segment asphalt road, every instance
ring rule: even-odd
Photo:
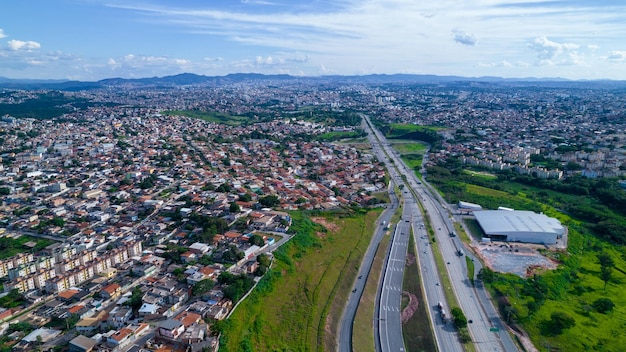
[[[404,351],[405,349],[402,335],[401,312],[401,299],[403,280],[408,244],[409,228],[409,224],[402,221],[395,226],[392,237],[390,248],[388,252],[378,301],[379,305],[377,323],[379,334],[379,346],[381,351]],[[403,217],[410,217],[406,206],[403,209]]]
[[[375,148],[375,152],[380,160],[384,160],[391,176],[398,184],[404,185],[403,191],[403,214],[393,243],[398,245],[391,248],[380,294],[378,317],[377,342],[379,340],[378,351],[404,351],[400,313],[401,301],[400,297],[408,243],[411,227],[414,235],[418,263],[425,294],[424,301],[418,304],[425,304],[434,334],[436,343],[439,351],[463,351],[455,329],[451,323],[442,319],[441,313],[437,303],[442,302],[445,311],[449,311],[440,282],[438,271],[425,228],[421,211],[414,196],[410,189],[413,184],[404,182],[400,174],[409,177],[403,167],[395,168],[404,165],[380,133],[374,130],[381,144],[376,141],[371,143],[385,150],[387,157],[382,151]],[[393,164],[389,161],[389,157],[393,159]],[[370,140],[375,139],[370,134]]]
[[[446,302],[432,251],[432,247],[417,201],[421,202],[429,216],[440,249],[445,261],[452,288],[458,298],[459,304],[468,319],[473,322],[467,326],[477,351],[518,351],[483,287],[479,285],[473,287],[468,279],[464,255],[468,254],[458,237],[450,237],[449,233],[454,229],[446,204],[428,188],[418,180],[412,170],[408,169],[379,132],[364,126],[378,160],[384,161],[394,182],[404,186],[402,197],[403,201],[403,209],[402,220],[395,226],[391,243],[387,256],[382,279],[380,283],[374,319],[376,350],[385,352],[390,351],[405,351],[400,317],[402,284],[409,236],[411,227],[415,237],[417,258],[424,288],[427,311],[433,327],[438,350],[443,351],[463,351],[456,330],[450,320],[450,305]],[[376,250],[384,234],[383,226],[378,226],[363,261],[350,298],[346,305],[340,327],[338,349],[345,352],[352,351],[351,339],[354,318],[373,259]],[[388,223],[397,205],[397,201],[392,194],[393,205],[382,214],[378,224]],[[474,258],[477,273],[482,265]],[[441,302],[446,319],[442,316],[439,302]],[[463,252],[463,256],[458,255],[459,250]],[[406,176],[406,181],[400,175]]]
[[[412,188],[417,192],[418,196],[422,197],[421,202],[429,215],[434,232],[446,265],[451,284],[460,306],[468,320],[473,322],[467,326],[477,351],[519,351],[506,329],[493,304],[489,298],[482,285],[472,286],[467,273],[466,255],[473,259],[475,266],[474,278],[482,266],[478,260],[466,250],[459,237],[450,237],[450,232],[454,231],[453,220],[448,216],[447,204],[427,188],[417,178],[410,170],[405,169]],[[459,249],[463,255],[458,254]]]
[[[377,249],[386,232],[383,222],[387,225],[398,206],[398,202],[397,198],[394,194],[390,194],[391,200],[391,204],[381,215],[377,221],[378,226],[367,250],[365,254],[359,271],[358,276],[355,280],[352,293],[344,309],[339,329],[338,350],[344,352],[352,352],[352,347],[353,323],[360,300],[368,277],[370,272]]]

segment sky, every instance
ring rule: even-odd
[[[513,1],[509,0],[180,0],[7,0],[0,3],[0,76],[19,79],[67,79],[89,81],[115,77],[132,78],[173,75],[186,72],[219,77],[231,73],[288,74],[302,76],[384,74],[428,74],[473,77],[483,76],[626,80],[626,0]]]

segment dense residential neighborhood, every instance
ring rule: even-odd
[[[580,175],[591,178],[623,176],[626,168],[622,98],[605,89],[583,93],[560,86],[547,91],[511,87],[517,94],[505,94],[500,88],[473,87],[470,83],[447,86],[377,85],[319,80],[271,81],[220,86],[145,87],[128,84],[96,90],[75,92],[11,90],[0,95],[1,106],[14,106],[45,98],[67,100],[57,117],[0,116],[0,247],[6,251],[0,260],[0,275],[5,293],[0,298],[0,333],[9,337],[14,350],[68,346],[70,351],[119,351],[160,350],[213,351],[219,347],[216,324],[225,318],[271,266],[274,250],[293,237],[291,211],[368,207],[379,203],[376,193],[386,188],[389,179],[381,162],[372,155],[360,129],[361,113],[376,116],[393,128],[395,123],[437,127],[432,134],[421,136],[430,146],[424,161],[428,166],[454,159],[482,168],[512,171],[532,177],[560,179]],[[334,135],[352,139],[352,143],[336,143]],[[593,128],[586,128],[583,121],[594,121]]]
[[[300,209],[327,209],[375,204],[379,201],[370,194],[385,187],[385,170],[370,154],[353,146],[302,139],[300,135],[314,136],[333,130],[325,125],[287,118],[244,127],[223,125],[180,116],[163,115],[156,109],[117,109],[104,110],[64,122],[2,117],[1,128],[3,132],[1,179],[3,189],[0,218],[3,239],[31,238],[25,251],[0,260],[0,275],[8,301],[23,302],[1,312],[4,334],[17,321],[37,326],[56,325],[47,333],[39,332],[44,346],[54,347],[65,336],[79,335],[69,341],[70,350],[100,350],[123,351],[135,348],[172,346],[196,351],[217,349],[219,343],[210,325],[224,318],[271,264],[271,252],[290,238],[291,217],[284,211]],[[38,341],[17,331],[10,333],[18,342],[13,349],[31,350]],[[255,138],[241,137],[256,132]]]

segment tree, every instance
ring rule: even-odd
[[[228,183],[222,183],[216,190],[216,192],[226,193],[230,192],[232,188],[231,187]]]
[[[467,327],[467,319],[464,314],[462,310],[458,307],[454,307],[451,309],[451,313],[453,317],[454,325],[459,329]]]
[[[614,302],[611,299],[607,298],[600,298],[598,299],[592,303],[593,308],[600,313],[604,314],[612,310],[615,306]]]
[[[481,268],[477,276],[479,280],[482,280],[483,282],[488,284],[493,282],[494,280],[494,272],[488,268],[484,267],[482,268]]]
[[[266,196],[259,199],[259,202],[262,206],[270,208],[276,206],[281,203],[280,202],[278,196],[274,195],[270,195]]]
[[[600,277],[604,282],[604,290],[606,290],[606,287],[609,281],[611,280],[614,263],[611,257],[608,253],[603,251],[597,255],[600,265]]]
[[[257,262],[258,262],[260,266],[267,267],[269,267],[271,261],[268,255],[266,254],[259,254],[261,255],[257,256]]]
[[[229,207],[229,212],[232,213],[236,213],[240,212],[241,208],[240,207],[236,202],[232,202]]]
[[[252,200],[251,194],[245,193],[240,196],[239,195],[239,200],[244,202],[248,202]]]
[[[209,291],[214,287],[215,283],[215,282],[209,279],[204,279],[195,284],[192,288],[192,295],[197,296],[199,296]]]
[[[135,309],[139,309],[143,303],[142,298],[143,294],[141,290],[137,285],[133,290],[130,299],[125,303],[128,305],[132,308]]]
[[[265,241],[262,236],[255,234],[251,235],[248,242],[254,245],[261,247],[265,244]]]
[[[576,325],[575,319],[567,314],[563,312],[555,312],[551,314],[551,319],[544,322],[542,334],[552,336],[562,334],[563,330],[568,329]]]

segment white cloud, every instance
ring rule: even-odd
[[[461,44],[470,46],[474,46],[477,44],[477,40],[476,36],[467,32],[463,31],[459,29],[454,29],[452,32],[454,41]]]
[[[4,33],[3,29],[0,28],[0,39],[3,38],[7,37],[8,36]]]
[[[606,59],[611,62],[617,63],[618,62],[626,62],[626,51],[611,51],[607,57]]]
[[[202,59],[205,61],[212,62],[217,61],[221,61],[225,60],[221,57],[206,57]]]
[[[546,36],[536,38],[527,46],[537,53],[538,65],[580,65],[584,64],[584,57],[576,51],[581,47],[579,45],[572,43],[559,43],[548,39]]]
[[[9,49],[14,51],[23,50],[29,50],[38,49],[41,47],[40,43],[33,41],[9,40],[8,43]]]

